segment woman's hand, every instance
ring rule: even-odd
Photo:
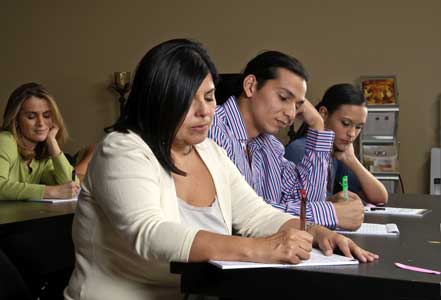
[[[52,140],[56,140],[56,136],[59,130],[59,127],[58,126],[54,124],[50,129],[48,135],[48,137],[47,138]]]
[[[303,260],[309,259],[312,248],[313,237],[307,232],[297,230],[298,224],[298,219],[291,219],[282,226],[277,233],[266,237],[253,238],[222,235],[202,230],[197,233],[190,250],[189,261],[193,262],[206,261],[210,259],[257,262],[264,263],[286,263],[295,264],[299,263]]]
[[[312,248],[312,243],[313,239],[311,235],[305,231],[301,231],[291,228],[280,230],[280,231],[268,237],[255,239],[256,244],[254,247],[256,257],[252,260],[257,262],[278,263],[286,263],[297,264],[304,260],[309,259]]]
[[[353,144],[349,144],[345,151],[334,151],[333,153],[333,157],[345,164],[346,166],[350,166],[349,165],[357,160],[358,160],[355,154]]]
[[[314,244],[318,246],[326,256],[332,255],[334,250],[338,249],[347,257],[354,257],[363,263],[367,262],[371,262],[379,258],[379,256],[360,247],[354,242],[350,239],[346,237],[335,232],[331,231],[324,227],[316,225],[311,227],[309,231],[314,237]]]
[[[363,199],[374,204],[386,203],[388,198],[388,193],[384,185],[369,172],[362,164],[357,158],[354,153],[354,149],[352,143],[344,152],[336,151],[332,154],[336,159],[340,161],[353,172],[361,186],[363,194]]]
[[[47,142],[49,154],[52,156],[50,157],[55,157],[59,155],[61,152],[61,150],[58,143],[56,139],[56,136],[59,130],[59,128],[58,126],[54,124],[49,131],[46,142]]]
[[[46,185],[45,188],[43,197],[45,198],[54,199],[66,199],[73,198],[77,196],[79,192],[79,187],[78,183],[74,182],[69,182],[64,184],[52,186]]]

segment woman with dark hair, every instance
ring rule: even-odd
[[[332,164],[330,166],[330,176],[328,192],[328,196],[336,194],[331,200],[342,199],[341,186],[342,176],[348,176],[348,185],[350,191],[357,194],[366,201],[374,204],[387,203],[388,195],[384,185],[374,177],[360,162],[355,155],[354,150],[353,143],[360,133],[361,130],[366,121],[367,115],[366,103],[361,92],[353,86],[349,84],[337,84],[330,87],[325,93],[322,100],[316,107],[324,120],[325,128],[335,132],[334,147]],[[308,126],[304,123],[293,137],[293,141],[286,147],[285,157],[290,160],[296,163],[303,159],[305,148],[305,134]]]
[[[299,232],[299,220],[268,205],[258,197],[220,147],[207,138],[216,103],[214,94],[217,72],[205,49],[198,43],[183,38],[162,43],[148,51],[138,65],[128,100],[119,119],[110,129],[110,133],[97,146],[83,182],[73,226],[73,236],[76,254],[76,266],[64,295],[66,299],[180,299],[179,276],[169,273],[169,261],[199,262],[211,259],[265,262],[286,262],[297,263],[302,259],[307,259],[313,243],[330,255],[336,246],[346,255],[354,255],[363,262],[374,261],[377,256],[360,248],[349,239],[316,225]],[[247,237],[231,236],[233,228],[240,234]]]
[[[55,101],[46,88],[37,83],[28,83],[20,86],[14,90],[8,100],[4,114],[2,127],[0,133],[0,200],[14,200],[52,198],[58,199],[71,198],[77,194],[79,187],[77,183],[71,181],[73,168],[64,155],[60,147],[66,140],[68,135],[62,117]]]

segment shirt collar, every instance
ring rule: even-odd
[[[249,139],[247,134],[245,125],[239,109],[237,103],[235,96],[230,96],[226,102],[222,105],[225,110],[225,116],[232,132],[234,136],[239,142],[244,143],[248,143],[249,146],[258,148],[262,148],[267,141],[268,137],[267,134],[259,134],[256,138]]]
[[[231,96],[223,105],[225,112],[225,116],[227,120],[231,130],[236,139],[242,142],[248,142],[248,137],[244,123],[237,104],[235,96]]]

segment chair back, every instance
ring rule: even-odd
[[[215,94],[216,100],[218,105],[221,105],[227,101],[229,97],[235,94],[241,87],[241,82],[242,74],[238,73],[226,73],[224,74],[219,74],[219,79],[217,84]]]

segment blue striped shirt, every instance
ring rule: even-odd
[[[326,194],[328,167],[334,136],[333,131],[318,131],[311,129],[307,132],[306,140],[305,155],[302,161],[296,165],[284,158],[284,146],[276,137],[270,134],[261,134],[249,141],[245,127],[234,97],[232,95],[226,103],[217,107],[212,125],[209,131],[209,137],[226,150],[229,157],[236,165],[247,181],[264,200],[273,206],[296,216],[300,215],[300,189],[304,188],[307,193],[307,203],[306,216],[309,221],[331,228],[335,228],[337,220],[335,211],[332,203],[326,201]]]

